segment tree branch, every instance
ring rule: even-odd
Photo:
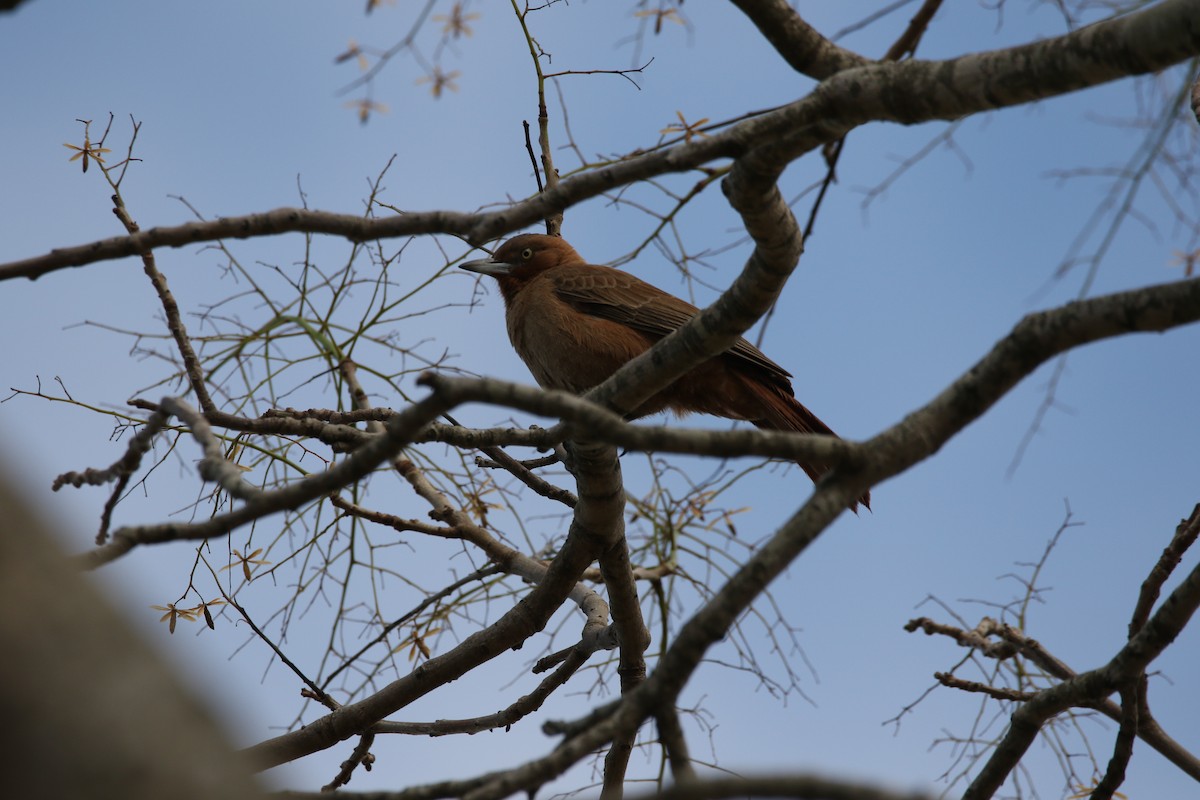
[[[925,406],[864,444],[864,467],[861,475],[838,471],[821,482],[812,497],[686,622],[645,683],[621,700],[615,712],[582,728],[548,755],[519,766],[468,794],[466,800],[496,800],[520,789],[539,786],[597,748],[640,726],[659,703],[674,702],[707,652],[768,585],[812,543],[864,488],[901,472],[936,452],[948,439],[976,419],[1023,378],[1047,360],[1072,347],[1132,332],[1165,330],[1200,320],[1200,278],[1075,302],[1028,317],[965,374]],[[1110,674],[1087,673],[1044,694],[1017,713],[1031,715],[1022,726],[1016,716],[1009,740],[993,756],[1001,766],[1000,782],[1037,733],[1045,709],[1051,715],[1075,704],[1087,704],[1100,687],[1112,687],[1144,667],[1168,643],[1166,636],[1182,627],[1194,603],[1200,603],[1200,566],[1111,664]]]
[[[335,235],[357,242],[419,234],[449,233],[478,244],[536,223],[571,206],[617,187],[655,176],[686,171],[720,158],[738,158],[758,146],[759,156],[774,171],[824,143],[837,140],[854,127],[876,120],[908,124],[953,119],[980,112],[1023,104],[1123,78],[1161,70],[1200,53],[1200,10],[1192,0],[1168,0],[1142,10],[1036,43],[941,61],[911,60],[893,64],[875,63],[834,73],[811,94],[777,110],[740,122],[721,132],[672,147],[632,157],[561,181],[557,187],[498,211],[475,214],[438,210],[376,218],[291,208],[170,227],[155,227],[131,236],[110,238],[0,265],[0,281],[21,277],[33,279],[60,269],[136,255],[158,247],[175,247],[227,238],[250,238],[298,231]]]
[[[784,0],[731,0],[754,23],[763,36],[795,71],[818,80],[824,79],[842,70],[871,63],[869,59],[835,44],[806,23],[796,10]]]

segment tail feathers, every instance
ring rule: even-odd
[[[756,397],[760,411],[757,415],[746,415],[759,429],[786,431],[809,434],[836,435],[828,426],[783,388],[750,379],[743,383]],[[818,462],[814,463],[796,462],[815,483],[830,469],[829,465]],[[870,492],[868,491],[849,506],[856,514],[859,502],[870,510]]]

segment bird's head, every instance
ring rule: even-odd
[[[541,272],[563,264],[584,262],[575,250],[561,238],[537,234],[523,234],[512,238],[496,249],[491,257],[462,263],[460,269],[500,278],[502,286],[509,277],[518,281],[527,280]]]

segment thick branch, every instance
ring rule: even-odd
[[[1084,300],[1027,316],[979,362],[924,407],[910,414],[903,422],[864,444],[872,473],[880,467],[890,476],[935,453],[949,438],[985,412],[1023,378],[1051,358],[1081,345],[1130,333],[1163,331],[1200,321],[1200,279],[1192,279]]]
[[[453,405],[472,401],[499,405],[570,422],[569,433],[606,442],[625,449],[650,452],[668,452],[729,457],[752,455],[835,464],[854,460],[861,455],[855,443],[832,437],[750,429],[726,430],[706,430],[630,424],[618,415],[585,399],[562,391],[548,390],[492,379],[457,378],[431,373],[422,376],[418,381],[444,396]]]
[[[671,787],[653,795],[658,800],[723,800],[727,798],[762,797],[793,798],[797,800],[931,800],[936,796],[918,791],[906,792],[853,782],[802,774],[794,775],[772,775],[718,778],[692,781]],[[642,794],[636,800],[648,797]]]
[[[842,70],[871,63],[869,59],[835,44],[806,23],[792,6],[784,0],[731,0],[753,22],[764,37],[796,71],[818,80],[824,79]]]
[[[874,64],[837,72],[818,87],[814,93],[776,111],[741,122],[717,134],[630,158],[562,181],[558,186],[500,211],[476,214],[447,211],[412,212],[383,219],[288,208],[263,213],[147,230],[132,236],[116,237],[0,265],[0,280],[22,277],[34,279],[55,270],[139,254],[155,247],[176,247],[228,238],[246,238],[301,231],[334,235],[356,241],[434,233],[457,235],[477,244],[536,223],[557,212],[618,187],[663,174],[683,172],[721,158],[737,158],[763,142],[774,142],[769,149],[759,148],[761,157],[777,171],[799,156],[871,120],[915,124],[937,119],[956,119],[979,112],[1022,104],[1127,77],[1161,70],[1200,53],[1200,8],[1191,0],[1168,0],[1135,13],[1102,22],[1062,36],[1023,46],[940,61],[912,60],[897,64]]]

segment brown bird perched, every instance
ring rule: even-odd
[[[525,233],[506,241],[490,258],[461,263],[462,269],[496,277],[505,305],[508,334],[514,348],[542,387],[582,394],[607,379],[616,370],[699,313],[696,307],[616,268],[589,264],[562,238]],[[761,429],[834,435],[833,431],[795,398],[788,373],[742,337],[726,352],[696,367],[631,413],[633,419],[668,409],[680,414],[698,412],[752,423]],[[815,482],[828,470],[824,464],[796,462]],[[870,508],[869,491],[857,501]]]

